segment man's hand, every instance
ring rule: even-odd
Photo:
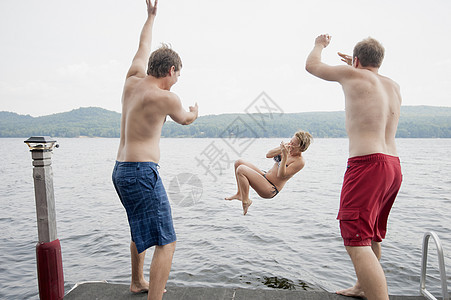
[[[146,21],[141,32],[139,45],[138,50],[134,57],[131,65],[127,74],[126,78],[135,77],[143,78],[147,75],[146,70],[150,52],[151,47],[152,33],[153,24],[156,14],[158,0],[155,0],[155,4],[153,6],[151,0],[146,0],[148,16]]]
[[[329,45],[331,38],[328,34],[324,34],[317,37],[315,41],[315,45],[307,58],[306,63],[306,70],[313,75],[322,79],[329,81],[334,81],[342,83],[342,81],[348,78],[354,74],[355,70],[352,70],[346,66],[331,66],[321,61],[321,56],[323,49]],[[344,55],[342,57],[344,62],[348,63],[348,56]],[[351,63],[352,59],[349,58]]]
[[[342,61],[351,66],[352,66],[352,64],[353,58],[351,56],[344,54],[340,52],[338,52],[338,54],[341,58],[341,62]]]
[[[189,106],[189,110],[191,114],[192,112],[192,117],[188,124],[189,124],[195,121],[198,117],[198,106],[197,101],[194,106]]]
[[[148,16],[151,17],[155,17],[156,15],[157,10],[157,6],[158,0],[155,0],[155,4],[153,6],[151,0],[146,0]]]
[[[198,106],[197,101],[194,106],[189,106],[189,108],[190,112],[195,113],[196,117],[198,114]]]
[[[331,36],[327,34],[323,34],[319,36],[315,39],[315,45],[320,45],[324,47],[322,48],[326,48],[329,44],[331,39]]]

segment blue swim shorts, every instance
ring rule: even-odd
[[[120,162],[116,161],[112,176],[114,186],[121,201],[126,211],[131,232],[131,237],[136,246],[139,254],[154,245],[165,245],[176,241],[176,235],[173,226],[170,204],[164,186],[157,170],[158,164],[151,162]]]

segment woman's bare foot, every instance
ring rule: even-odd
[[[242,201],[241,200],[241,195],[238,193],[234,195],[229,197],[226,197],[225,200],[234,200],[234,199]]]
[[[243,210],[243,214],[246,215],[249,207],[251,206],[252,202],[249,198],[248,201],[244,202],[243,200],[242,204]]]
[[[364,292],[358,284],[356,284],[356,285],[350,288],[338,291],[335,293],[337,294],[345,296],[355,297],[364,298],[366,299]]]

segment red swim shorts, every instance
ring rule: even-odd
[[[341,233],[345,246],[370,246],[372,240],[376,242],[380,242],[385,238],[388,216],[401,185],[402,177],[400,162],[398,157],[377,153],[368,155],[349,158],[341,193],[339,214],[337,218],[340,222],[340,227]]]

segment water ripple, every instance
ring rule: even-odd
[[[195,159],[186,159],[197,157],[212,140],[196,139],[161,139],[162,156],[160,173],[167,188],[171,179],[183,170],[189,170],[199,175],[203,185],[202,197],[195,205],[186,207],[171,205],[178,241],[168,285],[221,287],[309,289],[333,291],[353,285],[355,278],[353,267],[344,248],[336,218],[341,187],[346,161],[347,141],[343,139],[317,139],[306,154],[307,167],[290,180],[279,195],[270,200],[260,199],[252,190],[250,196],[254,201],[247,216],[243,216],[240,202],[222,200],[236,190],[236,184],[231,166],[220,175],[216,181],[197,165]],[[60,148],[54,151],[53,164],[58,233],[61,242],[66,290],[80,281],[105,279],[114,283],[128,283],[130,279],[129,243],[130,234],[125,213],[111,183],[111,174],[118,139],[59,139]],[[440,236],[445,252],[445,261],[449,270],[451,258],[451,180],[451,164],[442,159],[451,156],[451,140],[427,140],[434,145],[426,156],[418,151],[424,140],[398,140],[404,176],[403,184],[390,216],[387,238],[383,243],[381,263],[386,274],[390,294],[418,295],[422,238],[425,231],[433,230]],[[6,166],[0,169],[0,229],[0,299],[38,299],[35,251],[37,232],[31,161],[30,154],[20,139],[1,139],[0,150],[4,150]],[[268,146],[280,143],[279,139],[257,139],[244,155],[248,159],[266,170],[272,164],[264,158]],[[429,251],[427,285],[433,293],[440,294],[439,274],[435,244],[430,242]],[[144,265],[149,266],[153,249],[148,249]],[[181,147],[187,152],[181,157],[178,152]],[[230,151],[230,159],[237,159]],[[213,140],[221,146],[222,140]],[[148,277],[148,266],[144,273]]]

